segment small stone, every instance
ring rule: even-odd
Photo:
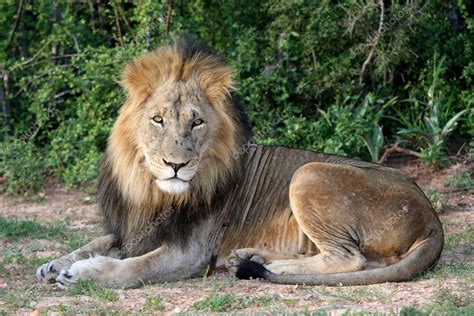
[[[309,300],[313,298],[313,294],[307,294],[302,297],[304,300]]]

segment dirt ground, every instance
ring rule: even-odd
[[[261,280],[239,281],[226,272],[219,272],[209,277],[182,281],[170,284],[149,285],[139,289],[123,290],[108,290],[93,284],[84,283],[64,292],[53,285],[37,284],[35,274],[36,266],[60,255],[101,234],[100,223],[101,219],[92,195],[75,190],[67,190],[58,185],[48,187],[44,192],[32,198],[14,198],[0,195],[0,215],[9,223],[0,228],[0,313],[45,313],[49,311],[78,313],[119,312],[169,313],[186,312],[260,312],[264,313],[285,312],[316,312],[320,314],[339,314],[359,312],[388,312],[405,315],[422,311],[435,314],[474,314],[474,191],[445,185],[445,179],[454,179],[460,174],[468,172],[472,178],[474,161],[460,161],[443,170],[433,170],[412,159],[394,156],[388,163],[407,172],[431,198],[439,209],[446,234],[446,243],[440,262],[435,270],[427,273],[410,282],[348,287],[296,286],[271,284]],[[25,231],[15,231],[26,219],[42,224],[40,228],[26,226]],[[41,234],[43,227],[50,229]],[[11,226],[14,219],[17,226]]]

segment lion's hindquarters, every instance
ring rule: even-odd
[[[439,229],[437,218],[432,211],[429,203],[417,187],[398,171],[384,167],[360,168],[348,165],[325,163],[310,163],[301,167],[294,175],[290,187],[290,203],[293,214],[304,233],[314,242],[321,251],[321,258],[314,257],[316,264],[326,263],[327,270],[319,273],[348,272],[348,266],[360,270],[373,266],[382,266],[400,261],[414,245],[425,239],[433,229]],[[281,265],[276,271],[282,269]]]

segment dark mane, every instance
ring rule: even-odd
[[[224,201],[224,197],[227,193],[227,189],[217,191],[213,200],[210,204],[205,201],[192,205],[183,205],[156,212],[154,217],[143,227],[132,236],[127,235],[126,228],[128,213],[133,207],[124,200],[116,181],[111,172],[111,166],[106,156],[102,162],[99,179],[98,201],[99,207],[103,215],[103,225],[106,233],[115,235],[117,239],[116,246],[120,249],[123,257],[129,257],[141,255],[151,251],[155,249],[165,242],[177,246],[185,246],[193,226],[207,218],[211,211],[220,209]]]

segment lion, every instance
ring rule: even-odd
[[[414,181],[401,171],[380,165],[342,157],[302,150],[258,145],[253,142],[247,116],[236,98],[232,71],[221,56],[204,44],[188,39],[181,39],[136,59],[125,68],[121,84],[128,93],[111,133],[100,169],[98,185],[98,204],[103,214],[106,234],[73,252],[39,267],[36,273],[39,281],[66,287],[80,280],[92,280],[106,287],[131,288],[150,283],[175,281],[202,275],[224,267],[241,279],[262,278],[275,283],[318,285],[359,285],[410,280],[420,273],[435,266],[443,249],[444,236],[442,226],[430,203]]]

